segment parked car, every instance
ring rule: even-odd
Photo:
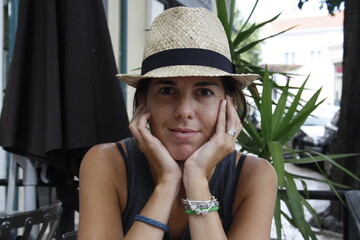
[[[339,120],[340,110],[338,110],[331,121],[325,125],[325,131],[324,142],[322,148],[322,153],[327,154],[325,155],[333,154],[335,153],[336,143],[336,139],[338,128],[338,124]],[[330,177],[331,173],[332,165],[330,162],[325,161],[323,164],[323,168],[328,177]]]
[[[318,152],[323,153],[323,146],[325,142],[325,132],[326,126],[331,120],[339,109],[339,107],[331,105],[326,105],[322,106],[320,105],[307,119],[296,134],[292,141],[292,145],[293,149],[300,150],[305,150]],[[309,164],[297,164],[298,166],[302,166],[311,168],[318,171],[318,167],[313,163]],[[298,155],[299,158],[306,157],[306,154],[300,153]],[[323,162],[321,162],[319,166],[323,167]]]

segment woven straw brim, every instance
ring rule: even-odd
[[[233,78],[236,80],[241,82],[243,88],[249,85],[258,78],[258,74],[233,74],[225,72],[215,68],[203,66],[182,65],[180,66],[169,66],[155,69],[149,72],[144,75],[132,74],[120,74],[116,75],[116,77],[130,86],[136,88],[139,80],[149,78],[160,78],[183,77],[194,77],[198,76],[205,77],[217,77],[228,76]]]

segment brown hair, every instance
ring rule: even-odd
[[[231,77],[225,76],[226,77],[222,77],[222,83],[226,94],[234,98],[235,100],[235,105],[241,121],[242,122],[244,121],[247,114],[247,105],[245,97],[243,91],[242,92],[243,87],[241,82],[236,80],[235,79]]]

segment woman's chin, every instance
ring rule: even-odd
[[[174,160],[179,161],[184,161],[188,159],[195,150],[196,149],[190,148],[181,148],[171,149],[172,148],[168,149],[170,154]]]
[[[180,153],[172,154],[170,153],[174,160],[179,161],[184,161],[188,159],[188,157],[192,154],[186,154]]]

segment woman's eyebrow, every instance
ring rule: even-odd
[[[211,81],[200,81],[202,82],[198,82],[193,85],[198,86],[217,86],[218,88],[219,84],[217,82]]]
[[[157,85],[161,84],[166,85],[171,85],[176,86],[176,83],[174,81],[168,80],[160,80],[158,81],[157,81],[153,84]]]

